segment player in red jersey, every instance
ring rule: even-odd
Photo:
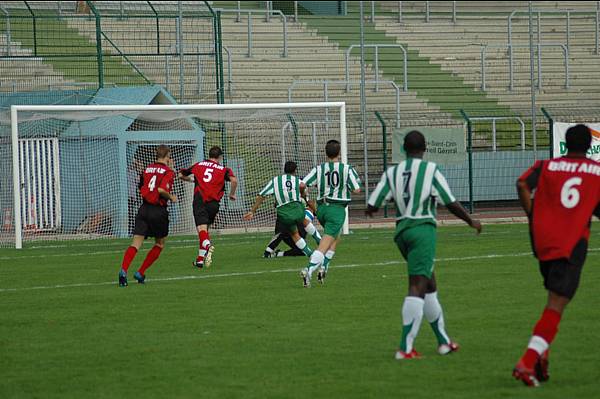
[[[173,163],[169,146],[161,145],[156,148],[156,162],[148,165],[140,176],[140,192],[143,202],[136,216],[132,243],[125,252],[119,276],[119,286],[124,287],[128,285],[127,278],[128,269],[146,237],[155,237],[155,244],[147,255],[138,271],[134,274],[134,278],[142,285],[145,281],[145,272],[158,258],[164,246],[169,227],[169,220],[167,208],[168,201],[177,202],[177,197],[170,192],[173,186],[174,174],[172,169]]]
[[[600,218],[600,163],[586,158],[586,154],[591,144],[591,133],[585,125],[577,125],[568,129],[566,136],[567,155],[563,157],[537,162],[518,179],[517,185],[520,202],[529,218],[532,243],[534,253],[538,260],[545,287],[548,291],[547,303],[541,317],[535,326],[526,351],[513,370],[513,376],[529,386],[537,386],[548,379],[548,360],[549,348],[558,330],[558,325],[565,307],[573,297],[578,286],[582,269],[586,257],[592,214]],[[535,199],[531,200],[534,192]]]
[[[214,248],[210,240],[208,229],[213,223],[218,213],[220,205],[220,201],[224,195],[225,183],[227,180],[231,184],[230,188],[229,199],[233,201],[236,199],[235,194],[237,187],[237,179],[234,175],[231,169],[222,165],[223,155],[222,148],[215,146],[209,150],[209,158],[201,162],[195,164],[191,167],[187,169],[182,169],[179,173],[179,177],[187,181],[195,181],[195,186],[193,204],[193,212],[199,238],[199,252],[194,264],[198,268],[209,267],[212,262],[212,255]]]

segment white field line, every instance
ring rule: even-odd
[[[299,268],[277,269],[249,272],[239,272],[216,274],[211,274],[193,275],[169,277],[165,278],[148,279],[149,282],[162,282],[188,280],[220,278],[261,275],[273,273],[298,273]],[[97,286],[112,285],[116,285],[116,280],[108,282],[65,284],[16,288],[0,288],[0,293],[7,292],[13,292],[37,290],[42,290],[72,288]],[[523,253],[505,254],[494,254],[463,257],[452,257],[435,259],[436,263],[476,260],[484,259],[505,258],[531,256],[532,252],[521,252]],[[396,261],[390,261],[374,263],[358,264],[351,264],[330,266],[334,269],[345,269],[369,266],[386,266],[406,263],[397,259]],[[588,251],[593,252],[600,251],[600,248],[592,248]]]

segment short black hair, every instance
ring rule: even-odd
[[[582,124],[578,124],[569,128],[566,133],[566,146],[568,151],[583,153],[587,152],[591,146],[592,138],[590,130],[586,125]]]
[[[297,164],[293,161],[287,161],[284,165],[284,173],[291,174],[295,172],[297,168]]]
[[[325,149],[327,157],[331,159],[336,157],[340,155],[341,147],[341,145],[339,141],[332,139],[327,142],[326,145]]]
[[[214,146],[210,148],[209,153],[209,158],[212,159],[218,159],[219,157],[223,155],[223,153],[222,149],[218,146]]]
[[[414,130],[406,134],[404,138],[404,142],[403,147],[407,154],[412,154],[420,152],[424,152],[426,149],[426,141],[424,135],[420,131]]]

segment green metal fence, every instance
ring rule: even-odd
[[[222,52],[219,15],[204,1],[193,6],[179,7],[161,2],[98,2],[96,7],[93,2],[64,1],[47,3],[22,1],[0,3],[4,16],[0,21],[0,91],[9,92],[48,89],[61,89],[83,86],[87,88],[100,88],[106,86],[135,86],[153,84],[163,85],[180,103],[197,102],[224,103]]]

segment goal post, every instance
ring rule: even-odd
[[[220,214],[215,223],[215,229],[226,231],[254,231],[273,227],[275,220],[274,206],[264,205],[251,223],[243,222],[241,216],[252,204],[257,194],[270,177],[283,173],[282,166],[287,159],[298,163],[298,176],[304,176],[316,163],[325,162],[324,145],[328,139],[338,139],[341,144],[341,160],[348,161],[345,102],[311,102],[301,103],[154,105],[12,105],[9,122],[5,112],[0,129],[0,154],[6,154],[0,166],[12,179],[10,184],[0,184],[0,199],[4,206],[0,209],[0,246],[21,248],[26,241],[114,238],[129,237],[138,204],[133,197],[139,197],[134,180],[140,168],[153,161],[156,146],[163,143],[172,148],[177,170],[204,159],[210,145],[220,145],[225,150],[224,163],[233,169],[240,181],[238,201],[233,202],[224,197]],[[169,206],[171,217],[170,234],[194,234],[192,208],[193,184],[177,181],[173,190],[182,201]],[[348,217],[343,232],[348,234]],[[317,193],[311,189],[309,194],[312,198]]]

